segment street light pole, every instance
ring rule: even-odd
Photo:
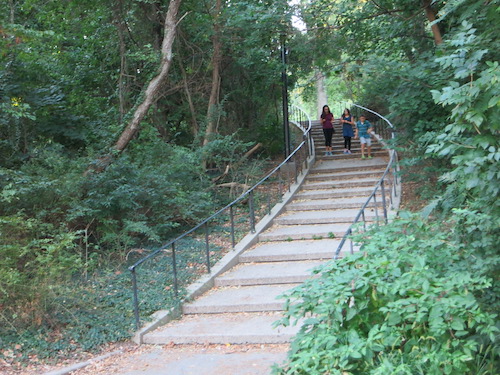
[[[287,52],[285,44],[285,38],[283,35],[282,39],[281,46],[282,72],[282,95],[283,117],[284,143],[284,155],[286,159],[289,156],[291,151],[289,126],[288,101],[287,78],[286,66],[287,62]]]

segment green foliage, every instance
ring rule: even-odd
[[[15,216],[6,216],[0,217],[0,303],[3,307],[2,320],[6,323],[13,324],[9,321],[14,318],[16,326],[21,327],[34,323],[40,324],[47,319],[53,306],[52,302],[49,296],[53,285],[69,280],[81,268],[81,261],[75,244],[76,234],[29,217],[20,214]]]
[[[280,323],[286,325],[298,322],[303,326],[293,343],[288,362],[278,373],[283,374],[390,374],[455,374],[459,373],[492,374],[498,365],[498,322],[495,307],[484,303],[481,296],[493,286],[482,259],[475,258],[476,252],[452,231],[443,230],[443,226],[453,227],[453,223],[424,221],[416,214],[404,214],[390,225],[378,228],[356,238],[365,244],[359,253],[321,267],[317,271],[319,278],[310,280],[287,294],[287,311]],[[491,239],[492,232],[485,236]]]
[[[439,24],[445,42],[437,48],[422,42],[427,32],[411,22],[395,20],[391,27],[385,22],[388,13],[375,18],[370,10],[375,4],[369,2],[350,11],[342,6],[351,2],[329,3],[319,1],[314,4],[334,7],[342,15],[332,21],[337,25],[346,14],[351,14],[357,43],[343,57],[346,73],[352,72],[364,78],[360,97],[369,108],[388,108],[397,127],[397,148],[413,156],[404,166],[420,166],[419,182],[426,181],[424,197],[437,197],[423,212],[426,219],[404,213],[395,222],[356,238],[363,246],[363,252],[320,269],[320,278],[308,282],[289,294],[288,311],[281,324],[304,324],[293,345],[288,364],[278,371],[283,374],[386,374],[453,374],[457,373],[492,374],[499,365],[498,340],[498,273],[500,261],[496,243],[500,234],[498,139],[499,96],[498,53],[498,8],[496,2],[481,5],[472,1],[437,2],[433,5],[443,19]],[[349,40],[349,25],[341,28],[335,41]],[[403,35],[412,30],[405,40],[389,37],[391,30]],[[406,1],[399,1],[393,5],[412,12]]]
[[[202,157],[203,159],[212,164],[221,170],[224,170],[225,165],[229,164],[233,164],[240,161],[240,160],[243,155],[252,144],[249,142],[243,142],[238,139],[236,134],[226,136],[214,135],[214,138],[201,149]]]
[[[497,199],[500,183],[498,163],[500,159],[500,145],[499,140],[500,128],[496,119],[500,116],[500,70],[497,62],[483,61],[489,51],[483,47],[487,44],[484,39],[476,35],[476,31],[471,24],[464,22],[454,38],[446,43],[451,51],[438,59],[444,69],[451,69],[454,73],[454,81],[439,91],[433,91],[434,99],[440,104],[451,109],[451,121],[436,138],[436,142],[430,145],[427,150],[429,154],[450,160],[454,168],[440,178],[449,185],[443,197],[442,207],[457,206],[447,203],[448,201],[461,202],[468,201],[474,208],[497,215],[500,211],[500,207]]]
[[[75,202],[70,212],[69,220],[80,222],[82,226],[91,224],[97,240],[101,247],[127,250],[132,244],[144,243],[158,244],[173,234],[173,230],[179,226],[196,223],[213,209],[211,195],[207,190],[207,180],[202,172],[200,160],[186,149],[158,143],[150,145],[148,152],[139,153],[132,158],[128,154],[119,159],[107,170],[88,179],[83,186],[87,192],[79,202]],[[105,234],[99,237],[99,233]]]
[[[428,223],[419,226],[423,238],[443,240],[440,244],[431,241],[432,257],[418,240],[398,239],[411,247],[418,241],[417,264],[406,265],[410,258],[401,258],[402,279],[393,281],[404,298],[384,301],[386,310],[376,313],[382,318],[373,334],[371,345],[393,346],[377,338],[404,333],[415,341],[405,343],[400,351],[382,355],[385,372],[408,372],[405,364],[396,364],[397,358],[430,359],[423,366],[473,366],[469,353],[474,353],[477,367],[498,358],[494,347],[486,345],[489,313],[485,306],[498,307],[496,239],[498,235],[498,96],[498,1],[435,1],[432,6],[437,10],[445,43],[436,49],[421,4],[408,0],[373,2],[335,1],[302,1],[300,8],[310,31],[306,35],[291,29],[288,1],[243,1],[227,3],[219,17],[223,50],[217,136],[205,147],[199,148],[211,84],[211,58],[215,16],[209,2],[204,9],[197,1],[183,0],[174,61],[158,100],[142,123],[142,129],[116,162],[102,174],[84,175],[88,163],[109,148],[140,98],[145,85],[157,69],[167,2],[141,1],[104,2],[92,0],[74,2],[22,0],[5,2],[0,13],[0,190],[0,280],[2,315],[1,349],[19,344],[24,354],[38,352],[50,358],[78,347],[88,349],[129,335],[131,318],[128,274],[113,273],[146,251],[212,212],[227,196],[218,198],[201,165],[202,158],[221,172],[229,165],[239,164],[249,146],[261,141],[268,154],[281,153],[281,38],[287,36],[290,86],[299,81],[310,98],[314,82],[309,77],[316,66],[328,74],[329,94],[334,101],[350,98],[379,111],[389,110],[398,128],[400,147],[415,154],[411,164],[422,163],[421,150],[428,149],[425,173],[414,177],[421,181],[442,179],[431,186],[445,191],[425,213],[438,215],[437,207],[450,216],[442,221],[453,230],[449,238]],[[170,287],[172,277],[162,272],[169,267],[168,255],[151,269],[141,290],[147,298],[140,311],[146,313],[175,304]],[[179,254],[182,282],[188,282],[202,270],[202,243],[193,237]],[[426,307],[444,287],[452,291],[443,300],[442,308],[458,317],[451,322],[447,316],[429,326],[430,314],[417,315],[405,301],[416,300]],[[359,345],[352,348],[347,345],[370,331],[357,298],[348,320],[366,325],[364,331],[338,336],[347,342],[336,348],[345,358],[359,356]],[[248,185],[264,172],[261,162],[252,162],[233,170],[224,178]],[[450,255],[459,278],[441,267],[439,250],[448,255],[453,244],[460,253]],[[411,294],[402,283],[428,280],[426,297]],[[400,310],[415,326],[414,333],[404,321],[396,322]],[[264,195],[255,194],[255,202],[261,208],[266,206]],[[479,307],[467,314],[459,307],[469,303]],[[237,221],[246,224],[248,215],[243,207]],[[379,270],[399,271],[376,261]],[[377,300],[369,298],[367,308],[372,313]],[[468,254],[473,261],[465,268],[463,254]],[[423,330],[439,339],[415,335]],[[424,275],[423,267],[429,264],[436,267]],[[370,348],[361,353],[363,358],[370,358]],[[372,270],[362,256],[363,269]],[[420,349],[405,352],[413,344]],[[425,198],[436,193],[428,189]],[[478,348],[479,337],[486,343]],[[375,271],[366,278],[376,278]]]

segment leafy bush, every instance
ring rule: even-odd
[[[8,324],[13,324],[10,319],[15,319],[16,326],[23,327],[33,324],[38,325],[49,320],[53,305],[50,296],[53,286],[66,281],[76,272],[80,270],[81,264],[80,256],[75,245],[76,235],[61,228],[56,227],[22,215],[16,216],[0,217],[0,304],[3,308],[1,319]]]
[[[424,221],[416,214],[404,214],[390,225],[372,230],[356,239],[365,243],[359,253],[336,262],[330,262],[317,270],[319,278],[310,280],[287,294],[287,312],[279,324],[288,325],[298,321],[304,324],[292,345],[287,365],[275,372],[282,374],[466,374],[493,374],[499,363],[498,348],[498,322],[496,312],[482,301],[482,295],[492,288],[492,280],[483,264],[483,260],[475,256],[475,251],[451,231],[442,228],[452,228],[454,223]]]
[[[90,239],[98,243],[101,248],[122,249],[126,251],[132,246],[145,245],[157,245],[177,232],[179,227],[196,223],[214,209],[212,195],[209,189],[208,181],[201,168],[201,164],[197,156],[185,148],[157,143],[150,146],[147,152],[137,150],[132,155],[124,154],[104,172],[93,176],[84,182],[81,200],[75,201],[69,211],[68,221],[78,224],[79,229],[89,227]],[[125,256],[122,250],[120,257]]]

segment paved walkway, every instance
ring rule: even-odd
[[[289,343],[298,330],[298,326],[272,328],[273,323],[282,315],[283,302],[276,297],[310,277],[313,268],[331,259],[342,237],[384,171],[387,162],[386,153],[378,144],[374,145],[374,159],[360,160],[359,142],[353,142],[353,155],[343,155],[340,136],[334,144],[334,156],[323,156],[322,134],[315,129],[317,160],[298,192],[293,199],[273,221],[270,227],[258,234],[258,243],[238,255],[237,264],[213,279],[213,288],[183,306],[183,317],[179,320],[173,320],[154,329],[143,331],[138,340],[147,345],[133,355],[119,354],[86,367],[74,374],[95,374],[99,373],[129,375],[136,374],[195,375],[266,375],[271,373],[271,365],[284,362]],[[366,214],[366,221],[375,220],[375,212]]]

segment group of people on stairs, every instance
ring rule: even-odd
[[[357,139],[359,138],[361,146],[361,158],[365,160],[365,151],[367,151],[367,158],[371,160],[371,134],[373,130],[372,124],[367,120],[365,115],[360,115],[359,120],[355,122],[354,118],[351,114],[349,109],[346,108],[340,118],[340,123],[342,126],[342,134],[344,138],[344,154],[351,154],[351,138]],[[325,156],[332,156],[332,138],[335,131],[333,124],[334,118],[328,105],[323,105],[322,112],[320,119],[322,126],[325,139],[325,145],[326,149]]]

